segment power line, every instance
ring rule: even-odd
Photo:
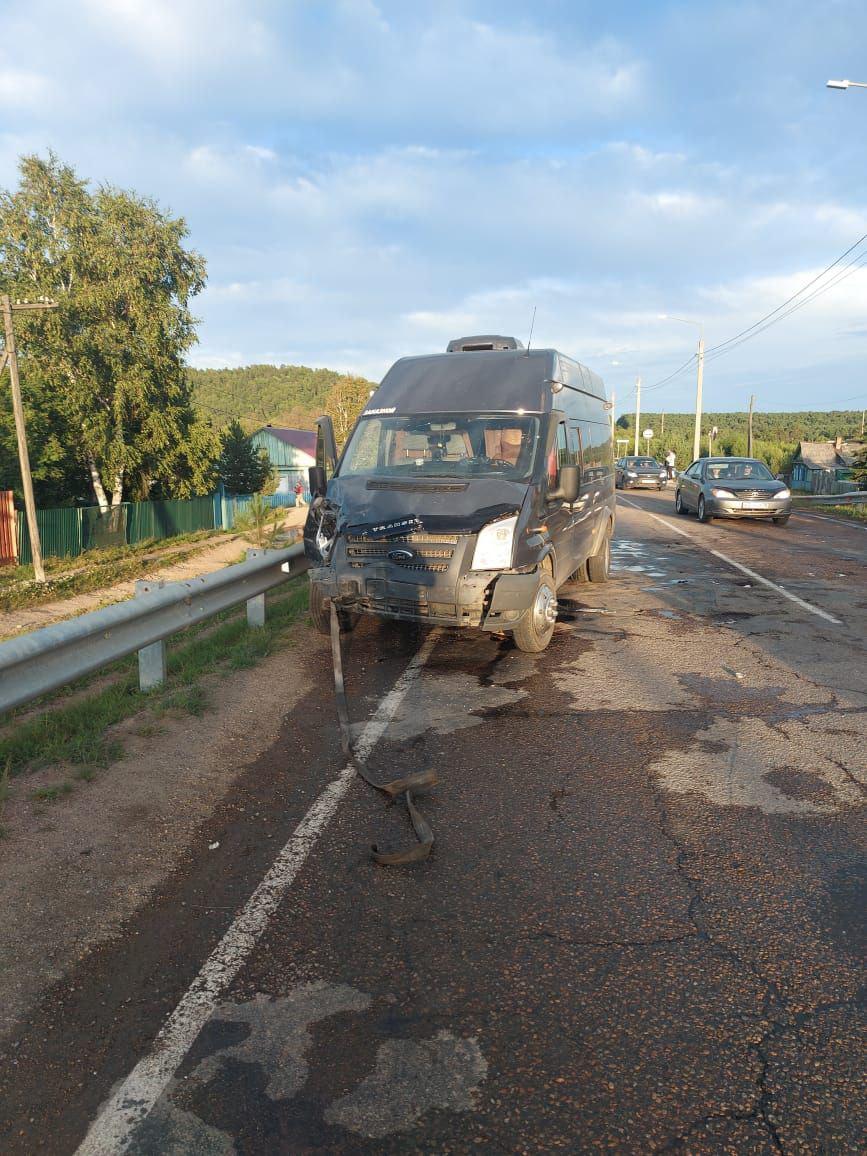
[[[750,333],[783,309],[821,279],[867,239],[867,233],[865,233],[845,251],[822,271],[794,293],[787,300],[746,329],[715,346],[711,347],[705,352],[709,353],[717,351]]]
[[[863,254],[845,266],[829,281],[815,289],[806,297],[793,304],[781,314],[739,340],[730,339],[723,349],[719,346],[713,347],[713,351],[708,351],[708,357],[713,360],[729,352],[760,334],[804,307],[860,270],[867,264],[867,254]]]
[[[696,361],[697,354],[692,354],[686,362],[666,377],[661,380],[646,387],[642,385],[642,392],[646,393],[658,389],[662,387],[683,372]],[[633,396],[636,391],[634,386],[631,392],[626,396]]]
[[[860,253],[840,269],[825,284],[820,284],[829,272],[867,240],[866,232],[819,273],[773,310],[745,329],[705,351],[705,359],[713,360],[731,351],[796,312],[864,267],[867,262],[867,252]],[[696,361],[697,355],[693,354],[688,360],[667,376],[643,389],[646,393],[662,388],[685,371]],[[817,286],[807,297],[803,296],[812,286]]]

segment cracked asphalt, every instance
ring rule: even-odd
[[[241,968],[127,1148],[136,1154],[490,1152],[861,1153],[867,1150],[864,1098],[865,784],[867,594],[864,529],[794,516],[788,527],[674,519],[670,492],[619,502],[614,580],[561,591],[561,619],[547,653],[527,657],[505,639],[442,632],[371,756],[369,767],[382,778],[435,766],[441,783],[421,804],[438,837],[431,859],[410,868],[377,868],[368,846],[408,839],[405,810],[354,782]],[[0,1151],[74,1153],[114,1087],[152,1047],[157,1031],[319,792],[341,769],[326,640],[310,635],[308,696],[285,721],[280,741],[251,767],[201,835],[220,844],[220,855],[194,855],[115,940],[92,954],[50,992],[4,1060]],[[364,621],[348,644],[347,676],[354,719],[366,721],[417,652],[422,635],[410,628]],[[709,549],[721,551],[841,621],[835,626],[722,563]]]

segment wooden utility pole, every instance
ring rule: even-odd
[[[57,307],[56,303],[47,301],[33,302],[17,302],[13,305],[7,293],[0,297],[3,316],[5,340],[5,352],[0,364],[0,373],[5,363],[9,367],[18,452],[33,565],[36,581],[42,582],[46,581],[42,556],[27,442],[25,418],[20,388],[17,355],[13,326],[13,311],[45,310]]]
[[[748,419],[748,437],[747,456],[751,458],[754,456],[753,451],[753,411],[755,400],[755,395],[750,396]]]
[[[664,411],[661,415],[661,421],[660,440],[664,443],[665,418],[665,414]]]

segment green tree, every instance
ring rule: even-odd
[[[235,518],[234,527],[253,540],[255,546],[261,548],[269,548],[274,546],[285,514],[285,510],[270,507],[260,493],[256,493],[245,512]]]
[[[250,436],[246,435],[239,421],[233,420],[223,433],[221,453],[217,465],[217,473],[227,491],[234,494],[252,494],[260,492],[271,478],[272,468],[266,451],[256,449]]]
[[[29,457],[37,506],[43,508],[87,501],[91,488],[89,478],[77,450],[77,438],[57,395],[37,380],[25,392],[25,413],[27,425]],[[0,490],[9,489],[14,491],[19,502],[23,501],[8,369],[0,377]]]
[[[362,377],[350,375],[343,375],[337,379],[332,386],[326,402],[325,413],[331,417],[334,425],[336,441],[339,447],[343,445],[358,417],[369,400],[371,392],[371,383]]]
[[[195,420],[182,357],[197,339],[189,302],[205,286],[205,260],[183,245],[188,232],[184,220],[168,216],[151,200],[103,185],[93,191],[51,152],[47,158],[28,156],[21,158],[19,190],[0,193],[0,289],[17,298],[54,297],[60,309],[42,314],[20,314],[17,322],[23,380],[30,397],[42,389],[52,392],[74,437],[75,453],[87,470],[98,504],[103,509],[120,504],[126,491],[145,498],[156,482],[170,490],[177,454]]]

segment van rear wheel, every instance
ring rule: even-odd
[[[599,583],[607,581],[610,575],[610,549],[611,535],[607,530],[597,553],[589,557],[587,561],[587,568],[590,581],[594,583]]]
[[[545,650],[549,643],[553,634],[557,611],[557,602],[552,573],[548,566],[542,566],[539,572],[539,580],[531,607],[513,631],[514,642],[520,650],[530,653],[539,653]]]

